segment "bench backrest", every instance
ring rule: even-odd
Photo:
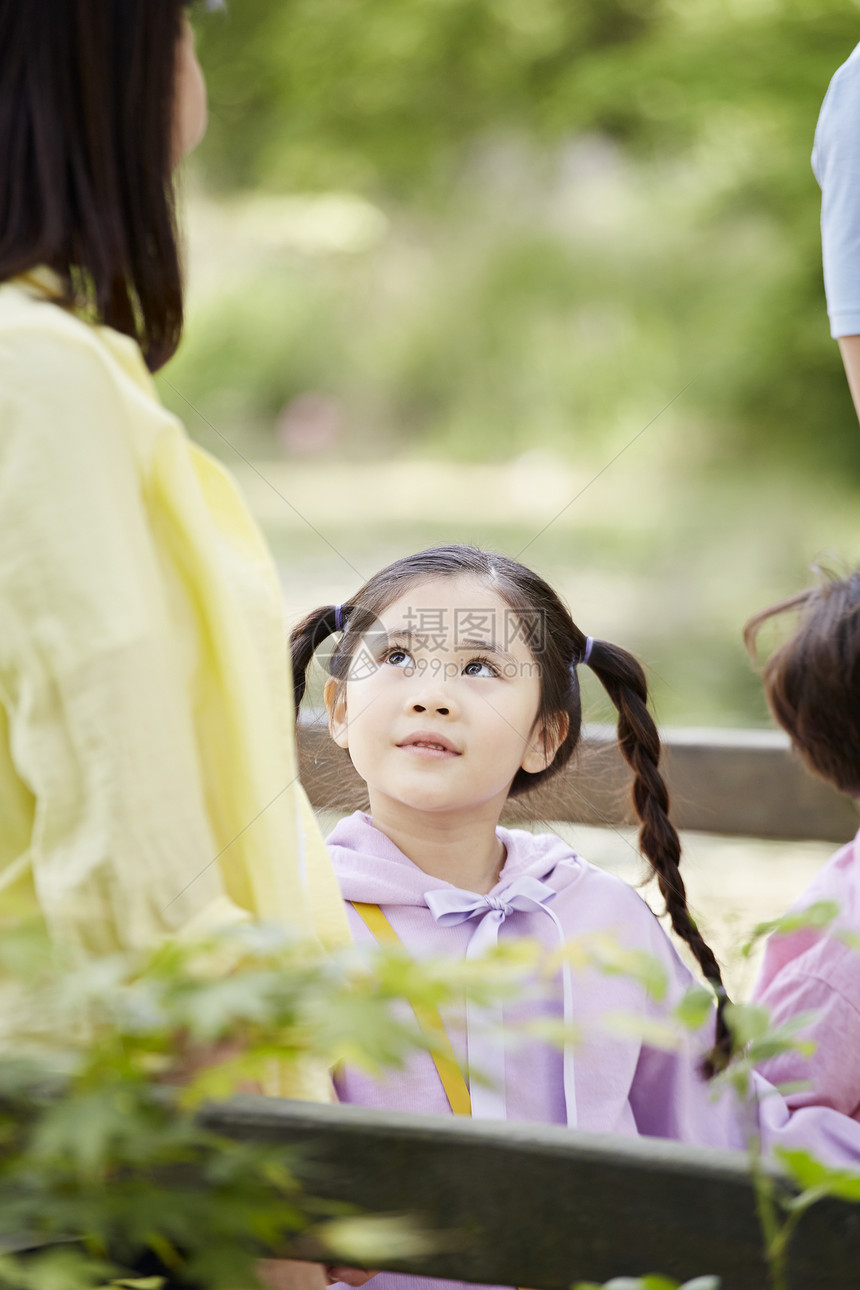
[[[811,839],[845,842],[858,828],[858,814],[852,801],[810,775],[790,750],[788,739],[782,733],[756,730],[678,729],[662,732],[665,751],[663,768],[670,792],[673,819],[679,828],[722,834],[764,838]],[[630,772],[619,752],[613,727],[588,726],[576,761],[543,787],[510,803],[502,819],[510,825],[532,820],[565,821],[591,825],[617,825],[635,821],[630,801]],[[365,790],[348,757],[329,737],[323,713],[311,712],[299,723],[300,774],[314,807],[351,811],[367,807]]]
[[[382,1261],[388,1270],[452,1279],[552,1290],[565,1290],[578,1280],[602,1282],[612,1277],[661,1273],[683,1281],[707,1274],[722,1276],[722,1290],[763,1290],[768,1281],[752,1182],[743,1155],[648,1139],[625,1139],[526,1124],[495,1126],[485,1123],[246,1097],[205,1112],[208,1125],[239,1140],[272,1143],[300,1149],[298,1172],[315,1195],[354,1205],[369,1214],[412,1214],[416,1225],[437,1238],[427,1253]],[[790,1244],[790,1290],[846,1290],[860,1283],[860,1206],[826,1199],[811,1208],[801,1219]],[[309,1246],[302,1255],[319,1258],[319,1251]]]

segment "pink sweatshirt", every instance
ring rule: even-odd
[[[791,908],[798,911],[820,901],[833,901],[841,908],[838,918],[823,932],[808,928],[788,935],[770,937],[753,997],[770,1009],[773,1020],[780,1023],[799,1013],[816,1014],[800,1037],[815,1040],[816,1050],[809,1058],[793,1052],[772,1058],[761,1070],[773,1085],[805,1080],[809,1088],[785,1094],[790,1109],[815,1106],[831,1107],[860,1122],[860,951],[842,942],[835,933],[844,931],[860,937],[860,831],[853,841],[836,853]]]

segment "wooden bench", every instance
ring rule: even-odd
[[[245,1097],[205,1112],[208,1126],[238,1140],[283,1144],[302,1149],[301,1176],[314,1196],[352,1203],[368,1214],[410,1214],[419,1228],[436,1235],[436,1248],[412,1258],[383,1260],[386,1269],[459,1280],[565,1290],[578,1280],[601,1282],[617,1276],[658,1272],[683,1281],[710,1273],[722,1277],[722,1290],[764,1290],[768,1283],[752,1181],[742,1155],[653,1139],[626,1139],[545,1126],[515,1124],[494,1126],[481,1122]],[[801,1220],[790,1244],[790,1290],[850,1290],[860,1284],[860,1206],[827,1199],[812,1207]],[[312,1247],[302,1256],[316,1257]]]

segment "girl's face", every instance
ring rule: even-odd
[[[176,60],[173,129],[173,164],[175,165],[199,144],[205,134],[207,123],[207,96],[204,76],[197,57],[193,30],[187,15],[183,10],[181,21],[182,25],[176,51]]]
[[[418,584],[390,605],[354,652],[349,678],[338,694],[338,683],[330,678],[325,689],[332,736],[341,747],[348,748],[355,767],[368,786],[373,817],[397,805],[412,812],[458,817],[478,810],[497,819],[519,767],[535,773],[551,763],[559,741],[546,738],[537,718],[541,691],[539,663],[526,644],[517,616],[495,592],[472,576],[440,577]]]

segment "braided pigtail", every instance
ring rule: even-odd
[[[725,1065],[731,1050],[730,1036],[723,1012],[728,999],[715,955],[701,934],[688,909],[684,882],[680,872],[681,846],[678,834],[668,815],[669,797],[665,782],[658,768],[661,746],[656,726],[647,707],[647,684],[642,667],[634,657],[621,648],[604,641],[594,640],[588,662],[618,711],[618,739],[622,754],[634,773],[632,793],[635,810],[640,821],[639,846],[654,871],[675,933],[688,944],[717,997],[717,1018],[715,1046],[705,1063],[705,1073],[710,1077]]]
[[[295,710],[298,718],[299,707],[305,692],[307,670],[318,647],[336,631],[341,630],[343,616],[341,606],[326,606],[313,612],[305,617],[290,634],[289,640],[292,666]]]

